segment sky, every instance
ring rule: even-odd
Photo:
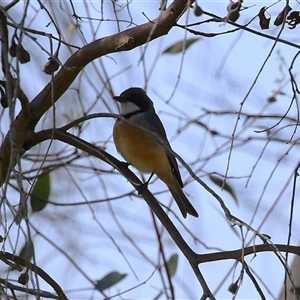
[[[283,115],[289,106],[292,95],[289,74],[289,67],[298,50],[292,47],[263,38],[260,33],[276,36],[281,28],[271,25],[269,30],[261,31],[257,18],[249,26],[259,34],[239,31],[210,38],[202,36],[183,53],[163,54],[164,50],[175,43],[194,36],[179,28],[173,28],[169,34],[133,51],[110,54],[88,65],[56,105],[38,125],[38,129],[52,128],[53,124],[60,126],[84,113],[110,112],[118,114],[118,107],[112,99],[105,83],[109,82],[116,96],[132,85],[146,88],[165,127],[173,149],[187,162],[194,172],[220,195],[233,214],[260,232],[271,236],[273,243],[287,243],[293,174],[298,162],[298,131],[294,135],[295,124],[286,119],[267,132],[257,133],[255,131],[272,127],[279,120],[274,118],[236,118],[240,107],[242,114],[261,115]],[[137,285],[122,297],[130,299],[150,299],[158,295],[161,287],[161,278],[155,267],[161,260],[150,210],[123,177],[99,160],[77,153],[60,143],[52,143],[49,154],[63,162],[74,157],[74,162],[56,170],[51,174],[51,189],[50,200],[55,203],[71,203],[120,197],[116,200],[87,205],[47,205],[45,212],[30,214],[30,231],[36,250],[35,259],[67,292],[70,299],[102,299],[101,294],[91,290],[90,280],[97,280],[113,270],[127,274],[126,278],[115,287],[107,291],[109,297]],[[228,223],[217,201],[192,179],[185,168],[180,166],[185,192],[199,213],[199,218],[181,219],[176,206],[171,205],[179,220],[170,215],[178,229],[194,250],[200,253],[237,249],[243,246],[240,230]],[[80,47],[89,42],[127,28],[131,17],[136,25],[158,16],[157,2],[131,1],[130,14],[126,8],[117,13],[118,18],[128,22],[119,22],[119,29],[114,22],[98,20],[115,20],[111,2],[104,2],[103,7],[97,2],[73,2],[76,11],[89,18],[82,18],[79,30],[71,31],[74,21],[69,15],[70,8],[67,3],[47,2],[49,10],[59,22],[65,40]],[[21,84],[31,100],[51,78],[40,71],[49,56],[42,48],[49,49],[49,38],[38,37],[39,46],[27,37],[24,42],[33,59],[28,66],[21,66]],[[260,253],[246,258],[268,299],[277,298],[283,282],[284,268],[273,253]],[[233,296],[227,290],[229,285],[238,278],[240,270],[233,260],[202,264],[200,269],[217,299],[229,299]],[[81,137],[104,148],[109,153],[122,160],[112,143],[113,118],[101,118],[84,123]],[[177,299],[199,299],[201,289],[184,257],[180,254],[178,268],[173,282]],[[33,2],[30,7],[25,24],[29,27],[55,33],[55,29],[44,11],[38,9]],[[28,233],[24,222],[19,228],[9,219],[9,239],[3,247],[7,250],[21,249]],[[264,5],[269,6],[270,2],[246,2],[238,23],[245,24],[255,16]],[[154,178],[148,188],[167,206],[173,200],[163,183]],[[249,278],[245,274],[237,299],[258,299],[258,294]],[[200,2],[202,9],[222,17],[226,15],[227,1]],[[192,28],[207,33],[223,32],[236,28],[229,24],[209,22]],[[227,171],[228,183],[235,191],[238,201],[211,181],[209,174],[224,176]],[[159,223],[167,258],[179,251]],[[299,228],[297,198],[294,209],[292,244],[299,245],[299,237],[295,234]],[[204,21],[208,16],[195,17],[191,10],[180,19],[180,24]],[[28,156],[22,167],[34,174],[41,162]],[[282,38],[298,43],[297,28],[293,30],[284,28]],[[32,157],[42,157],[50,145],[46,143],[31,150]],[[243,228],[246,247],[261,242]],[[283,7],[285,2],[279,2],[267,11],[273,20]],[[70,49],[62,46],[59,58],[63,63],[71,54]],[[23,9],[17,5],[11,11],[12,18],[19,19]],[[5,134],[9,126],[3,120],[8,116],[2,115],[1,134]],[[294,104],[287,115],[296,119],[298,110]],[[281,91],[273,104],[267,102],[277,89]],[[18,202],[17,192],[9,189],[13,202]],[[230,152],[230,137],[235,133],[234,149]],[[189,229],[202,243],[195,243],[188,231]],[[298,10],[298,4],[292,2],[292,10]],[[146,176],[131,168],[142,179]],[[299,64],[297,60],[293,69],[295,73]],[[131,197],[121,197],[129,192],[133,193]],[[6,274],[5,267],[0,269],[0,274]],[[217,131],[218,135],[210,135],[211,130]],[[45,283],[39,282],[42,288],[47,289]],[[267,135],[274,141],[267,143]],[[126,4],[118,1],[115,6]],[[228,112],[219,115],[212,112]],[[29,189],[29,184],[25,182],[24,187]]]

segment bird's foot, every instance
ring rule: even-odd
[[[147,181],[139,185],[138,190],[138,194],[141,195],[143,189],[147,189],[148,187],[148,185],[150,181],[154,174],[155,173],[151,173],[151,174]]]

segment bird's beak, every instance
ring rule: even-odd
[[[123,97],[119,96],[113,96],[113,99],[118,102],[123,103],[121,102],[125,102],[125,99]]]

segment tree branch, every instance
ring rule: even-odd
[[[25,154],[24,153],[23,145],[29,134],[32,134],[37,123],[43,115],[64,93],[75,79],[81,70],[89,63],[95,59],[107,54],[122,51],[129,51],[139,46],[168,33],[174,25],[178,19],[186,10],[193,1],[185,0],[174,0],[168,8],[157,18],[151,21],[141,25],[110,36],[99,39],[83,47],[72,55],[67,61],[49,84],[36,96],[30,104],[30,111],[25,111],[22,109],[19,115],[11,125],[17,133],[16,138],[16,146],[21,155]],[[1,187],[9,171],[9,164],[11,153],[11,148],[10,133],[8,132],[0,148],[0,185]]]
[[[219,261],[220,260],[226,260],[230,259],[241,260],[241,258],[248,255],[255,254],[261,252],[271,252],[269,251],[275,252],[274,248],[281,252],[286,252],[294,254],[300,256],[300,246],[294,246],[282,244],[273,244],[275,245],[267,244],[259,244],[261,245],[256,245],[240,249],[230,251],[226,251],[204,254],[198,254],[196,259],[199,264],[202,263]]]
[[[178,247],[188,260],[190,263],[203,289],[203,295],[212,299],[215,299],[208,287],[198,267],[198,264],[215,261],[229,259],[240,260],[245,256],[262,252],[278,251],[292,253],[300,256],[300,247],[281,244],[272,244],[266,243],[235,250],[203,254],[198,254],[193,251],[185,241],[172,222],[162,209],[158,202],[149,190],[143,184],[136,175],[118,160],[103,150],[71,134],[65,132],[61,129],[54,130],[51,129],[38,132],[36,138],[38,142],[44,141],[52,138],[63,142],[73,146],[86,152],[93,156],[102,160],[118,170],[123,176],[127,178],[132,185],[141,195],[167,230],[170,235]]]
[[[161,207],[156,199],[148,189],[132,171],[123,163],[122,163],[114,157],[100,148],[89,143],[71,134],[58,129],[50,129],[38,132],[36,135],[36,141],[44,141],[48,139],[53,139],[61,141],[76,148],[86,152],[93,156],[98,158],[107,163],[119,171],[132,185],[145,200],[159,220],[164,226],[180,250],[191,264],[196,276],[202,287],[204,295],[208,295],[211,299],[215,299],[208,287],[204,278],[198,268],[198,256],[189,246],[182,237],[177,229]]]
[[[28,288],[27,286],[21,286],[15,285],[9,282],[8,279],[6,279],[0,278],[0,283],[4,285],[6,287],[11,290],[24,292],[24,293],[40,297],[46,298],[59,299],[59,297],[51,293],[46,291]]]
[[[23,266],[28,269],[29,269],[37,274],[54,289],[58,296],[58,299],[63,300],[67,300],[67,298],[60,286],[42,269],[26,260],[14,254],[13,254],[6,252],[0,252],[0,259],[3,260],[9,260],[14,262],[19,265]]]

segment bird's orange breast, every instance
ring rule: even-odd
[[[171,169],[170,164],[167,157],[165,148],[157,141],[155,137],[151,135],[136,127],[119,120],[115,124],[113,131],[113,136],[115,144],[117,150],[124,158],[127,162],[131,164],[139,170],[143,172],[150,173],[156,173],[160,178],[159,174],[168,177],[171,175]],[[162,177],[161,179],[165,181]]]

